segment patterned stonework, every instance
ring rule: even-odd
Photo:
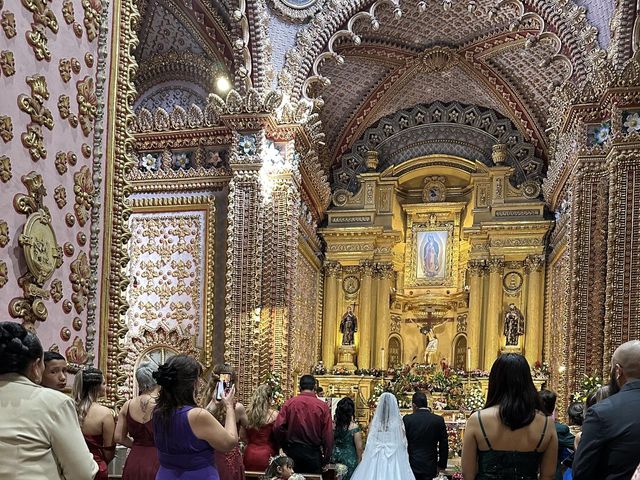
[[[128,291],[129,308],[126,318],[128,330],[127,339],[140,335],[144,327],[154,330],[160,326],[169,331],[177,328],[186,334],[196,336],[201,328],[204,270],[203,266],[205,214],[197,212],[191,213],[157,214],[136,213],[131,216],[130,223],[132,234],[129,250],[131,261],[129,268],[131,279]]]

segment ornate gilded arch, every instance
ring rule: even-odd
[[[491,159],[493,146],[497,144],[506,144],[506,164],[513,166],[515,170],[511,180],[517,186],[529,180],[540,184],[544,171],[544,161],[536,156],[534,146],[526,141],[510,120],[490,109],[453,102],[446,104],[436,102],[429,105],[419,105],[383,118],[377,124],[366,130],[360,138],[354,142],[350,151],[341,157],[339,165],[332,172],[333,188],[356,192],[359,187],[357,175],[367,170],[366,160],[367,152],[375,150],[378,154],[380,171],[414,158],[437,154],[459,157],[489,165],[494,165]]]

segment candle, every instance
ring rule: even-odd
[[[467,371],[470,372],[471,370],[471,349],[469,346],[467,349]]]
[[[384,347],[381,347],[381,370],[384,371],[385,369],[385,351]]]

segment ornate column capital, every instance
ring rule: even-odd
[[[360,271],[363,276],[371,276],[373,275],[375,266],[373,262],[369,260],[362,260],[364,261],[360,261],[359,265]]]
[[[486,273],[487,267],[485,260],[470,260],[467,264],[467,270],[470,276],[477,276],[481,277]]]
[[[490,259],[489,259],[487,263],[488,269],[490,273],[502,273],[504,269],[504,259],[500,257],[494,257]]]
[[[335,261],[326,261],[323,267],[324,269],[325,275],[328,277],[335,277],[339,276],[342,270],[342,267],[340,263]]]
[[[545,257],[542,255],[528,255],[524,262],[524,269],[526,273],[535,272],[539,272],[543,270],[545,263]]]
[[[395,273],[392,263],[376,263],[374,269],[374,277],[379,278],[392,279]]]

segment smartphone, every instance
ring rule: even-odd
[[[233,385],[231,378],[231,374],[222,373],[224,374],[220,374],[220,379],[217,384],[216,389],[216,400],[222,400],[223,396],[229,392]]]

